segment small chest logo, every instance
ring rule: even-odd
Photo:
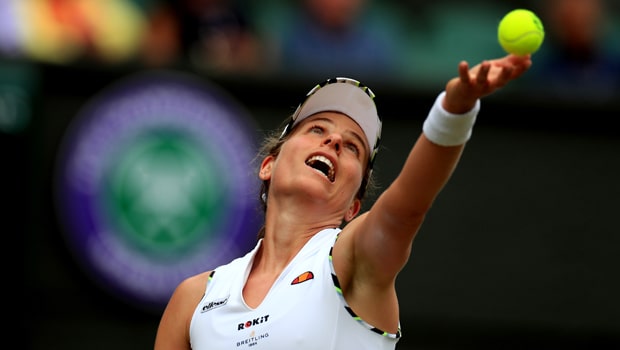
[[[206,302],[202,307],[201,309],[201,313],[203,313],[214,309],[222,306],[226,305],[229,297],[224,297],[226,298],[222,298],[211,301]]]
[[[310,271],[306,271],[295,278],[291,283],[291,285],[293,285],[301,283],[314,279],[314,274]]]

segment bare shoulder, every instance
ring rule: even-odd
[[[182,288],[182,289],[191,291],[195,290],[199,290],[201,294],[204,293],[206,285],[208,281],[210,274],[211,276],[212,271],[207,271],[191,276],[182,281],[177,288]]]
[[[163,313],[158,329],[155,342],[155,350],[166,349],[190,349],[189,342],[189,327],[193,313],[205,292],[206,287],[211,271],[208,271],[189,277],[179,283],[172,295]]]
[[[184,315],[189,318],[205,292],[211,270],[189,277],[182,281],[176,288],[170,300],[167,308],[175,310],[173,311],[180,315]]]
[[[182,281],[176,288],[173,295],[172,299],[182,299],[183,303],[188,302],[192,308],[200,301],[205,292],[209,277],[212,271],[207,271],[191,276]]]

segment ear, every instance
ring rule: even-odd
[[[272,165],[275,158],[272,155],[265,157],[261,163],[259,174],[259,178],[264,181],[270,179],[271,175]]]
[[[360,211],[361,209],[361,201],[358,199],[354,199],[353,203],[351,205],[345,215],[344,218],[345,221],[348,222],[355,218]]]

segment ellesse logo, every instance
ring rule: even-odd
[[[295,278],[291,283],[291,285],[295,285],[301,283],[314,279],[314,274],[310,271],[306,271]]]
[[[219,299],[211,301],[210,301],[204,304],[201,310],[201,313],[203,313],[222,306],[226,305],[227,301],[228,301],[228,297]]]

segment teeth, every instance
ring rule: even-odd
[[[335,178],[335,173],[333,165],[331,161],[327,158],[319,155],[315,155],[310,158],[306,161],[306,164],[310,165],[318,171],[325,175],[332,183]],[[324,166],[318,167],[317,166],[319,163]]]
[[[323,156],[318,155],[311,157],[307,162],[320,161],[328,165],[330,169],[330,171],[333,170],[333,165],[329,159]]]

